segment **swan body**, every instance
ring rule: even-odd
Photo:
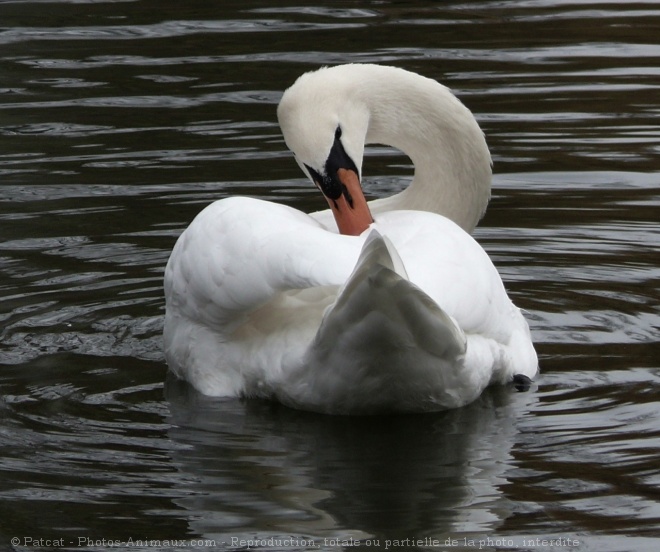
[[[511,382],[515,376],[535,377],[538,362],[524,317],[508,298],[499,275],[485,252],[469,234],[483,212],[490,194],[490,158],[483,135],[470,112],[445,88],[434,81],[400,69],[371,65],[344,65],[304,74],[284,95],[277,112],[286,141],[303,170],[322,191],[331,209],[309,215],[284,205],[243,197],[232,197],[215,202],[202,211],[178,239],[165,270],[166,311],[164,337],[166,357],[171,370],[209,396],[274,398],[293,407],[329,413],[356,414],[390,411],[432,411],[462,406],[476,399],[488,384]],[[366,202],[359,186],[364,145],[375,141],[393,145],[408,153],[415,164],[415,177],[407,190],[388,199]]]

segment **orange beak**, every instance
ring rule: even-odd
[[[336,223],[341,234],[357,236],[367,229],[373,221],[367,202],[364,196],[358,176],[356,172],[350,169],[342,168],[337,170],[337,176],[342,186],[342,192],[336,200],[325,196],[335,218]]]

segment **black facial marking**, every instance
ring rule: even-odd
[[[351,170],[359,175],[358,169],[352,159],[346,152],[341,141],[342,131],[340,126],[337,126],[335,133],[333,145],[325,164],[323,175],[309,166],[305,165],[315,183],[319,186],[324,195],[329,199],[336,200],[343,194],[351,207],[353,204],[353,199],[345,186],[343,185],[338,177],[338,170],[343,169]]]
[[[341,141],[342,131],[340,126],[338,126],[335,132],[334,142],[325,165],[326,173],[331,174],[336,174],[339,169],[347,169],[359,174],[358,170],[354,162],[348,154],[347,154]]]
[[[319,173],[309,166],[310,165],[305,164],[305,166],[313,180],[316,185],[320,188],[323,181],[323,177]]]

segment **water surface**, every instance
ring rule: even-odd
[[[245,549],[246,540],[262,539],[262,549],[545,550],[651,551],[660,536],[659,402],[660,388],[658,288],[660,109],[660,3],[596,1],[350,2],[189,2],[178,4],[142,1],[8,2],[0,4],[0,275],[0,535],[11,548],[106,549],[108,541],[120,541],[122,549]],[[209,400],[168,377],[161,347],[164,266],[176,238],[205,204],[240,193],[315,211],[324,201],[303,177],[283,145],[274,112],[282,91],[303,71],[341,62],[385,62],[433,77],[451,87],[476,115],[487,136],[495,163],[493,199],[475,235],[494,260],[515,303],[527,312],[543,374],[527,394],[495,388],[470,407],[441,414],[358,419],[317,416],[263,403]],[[380,198],[406,186],[411,162],[393,149],[370,147],[364,167],[366,193]]]

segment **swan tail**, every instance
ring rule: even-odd
[[[326,399],[320,409],[340,413],[367,413],[385,410],[438,409],[458,406],[462,402],[460,389],[466,385],[462,363],[466,350],[466,337],[455,321],[426,294],[409,281],[401,258],[387,238],[373,230],[364,245],[354,270],[333,304],[326,312],[300,374],[299,385],[290,388],[299,398],[290,401],[305,407],[305,396]]]
[[[339,335],[357,330],[360,323],[371,316],[380,317],[385,336],[393,318],[406,323],[396,327],[398,332],[404,327],[407,331],[411,339],[415,346],[429,352],[441,359],[453,359],[465,352],[466,337],[454,320],[425,293],[409,281],[403,262],[395,248],[386,236],[381,236],[376,230],[372,230],[363,247],[353,272],[339,294],[335,303],[327,313],[319,332]],[[378,323],[372,331],[378,332]]]

